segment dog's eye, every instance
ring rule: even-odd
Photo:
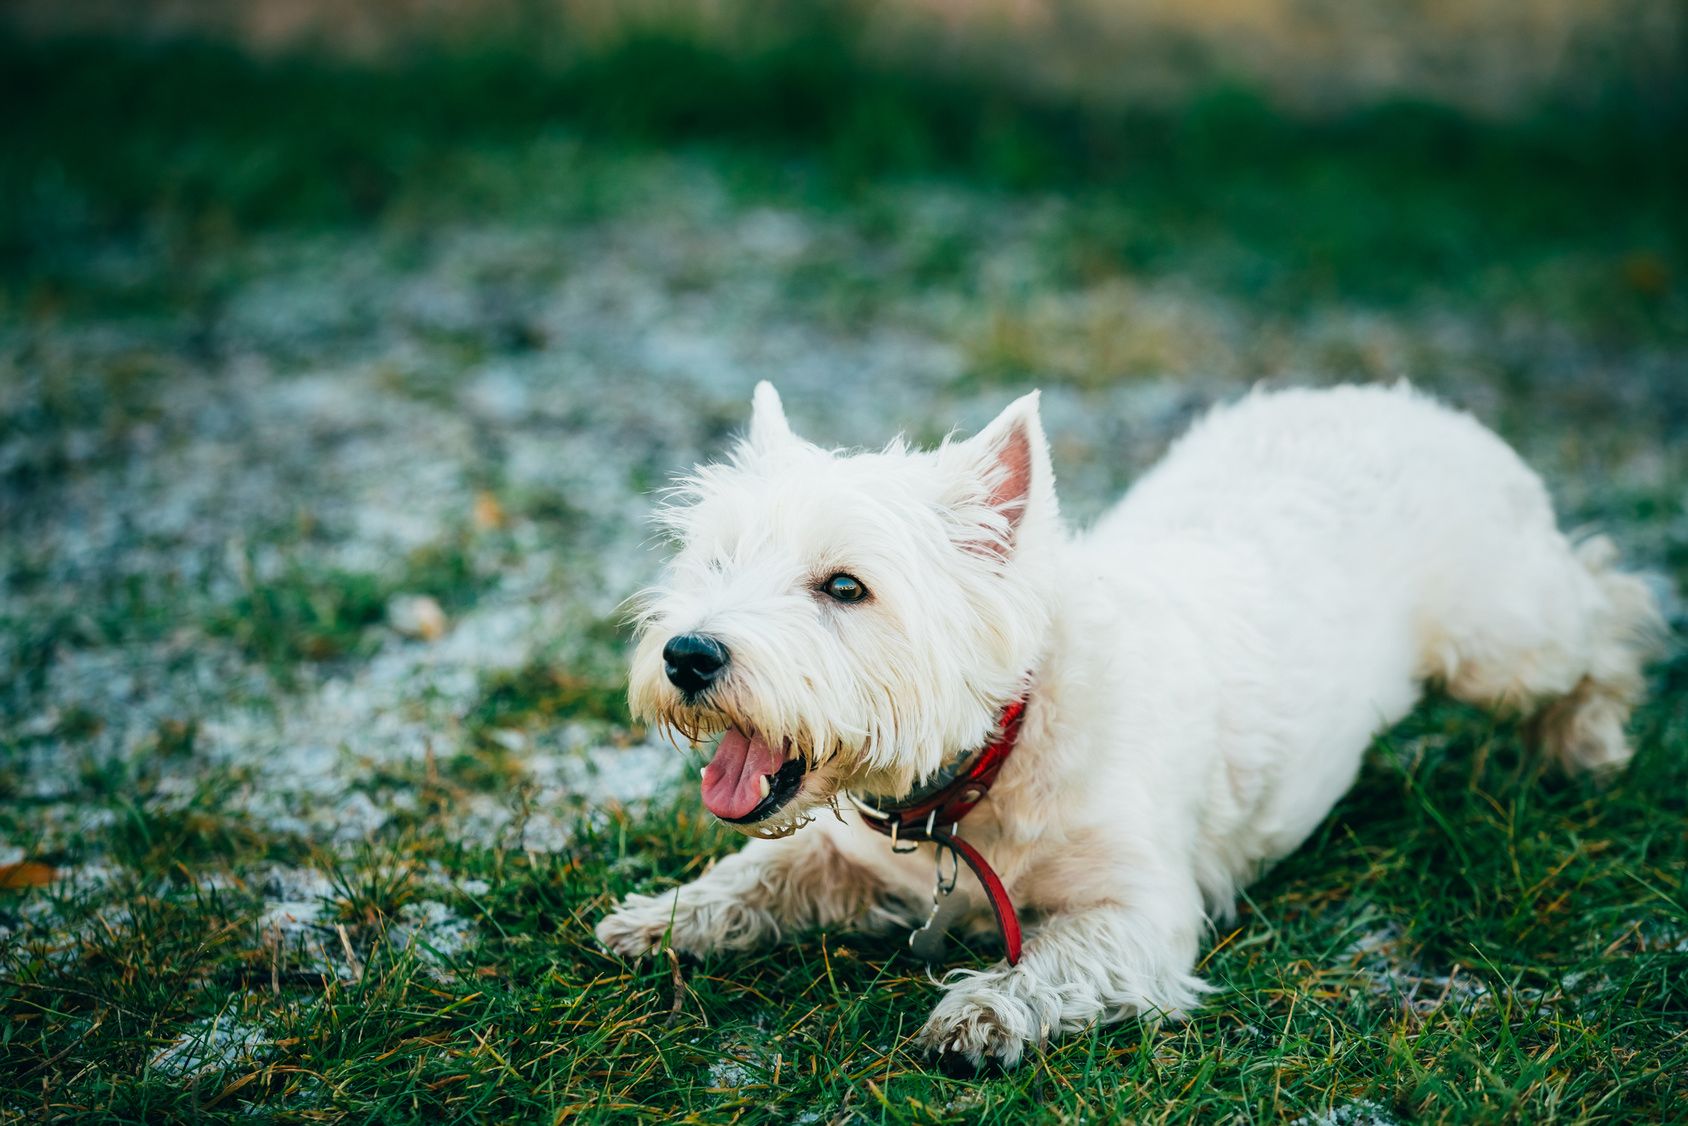
[[[854,576],[840,572],[831,576],[824,582],[822,589],[827,595],[840,602],[851,603],[859,602],[866,598],[868,593],[867,588]]]

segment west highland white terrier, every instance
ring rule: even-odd
[[[880,453],[826,450],[793,435],[772,386],[757,386],[749,433],[727,462],[698,469],[659,515],[678,548],[660,586],[642,595],[629,698],[636,716],[695,741],[721,735],[701,782],[704,803],[719,819],[758,839],[678,890],[626,898],[596,929],[606,947],[632,957],[665,945],[697,955],[752,948],[812,927],[876,931],[921,925],[926,950],[944,928],[1001,929],[1010,957],[984,970],[953,970],[918,1040],[923,1047],[1011,1065],[1047,1038],[1134,1015],[1154,1019],[1187,1014],[1209,988],[1193,973],[1209,920],[1230,914],[1236,891],[1306,839],[1354,780],[1371,737],[1409,712],[1428,683],[1491,709],[1535,713],[1540,751],[1570,770],[1614,771],[1631,757],[1623,726],[1644,687],[1642,664],[1663,628],[1657,602],[1641,579],[1613,570],[1614,549],[1602,538],[1575,545],[1558,529],[1543,482],[1492,432],[1406,387],[1258,392],[1208,415],[1088,533],[1062,527],[1036,392],[1014,402],[978,436],[920,452],[897,440]]]

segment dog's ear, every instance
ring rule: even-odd
[[[963,460],[962,506],[978,505],[984,509],[983,534],[963,539],[964,548],[1006,559],[1014,552],[1029,514],[1043,512],[1053,517],[1055,502],[1047,445],[1039,414],[1039,392],[1033,391],[1010,404],[995,420],[974,437],[952,448]]]
[[[786,419],[779,395],[771,383],[765,380],[756,385],[753,396],[752,415],[748,436],[748,444],[757,450],[766,451],[797,440]]]

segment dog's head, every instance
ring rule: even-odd
[[[879,453],[825,450],[793,435],[772,385],[757,386],[750,431],[727,462],[704,467],[678,485],[658,516],[677,548],[660,585],[640,595],[629,698],[635,715],[694,741],[722,735],[701,784],[705,803],[719,818],[750,834],[784,835],[845,789],[902,795],[958,752],[982,743],[1036,661],[1049,626],[1043,562],[1061,534],[1036,392],[1017,400],[978,436],[925,452],[907,450],[900,439]]]

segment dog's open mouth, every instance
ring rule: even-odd
[[[737,824],[752,824],[768,818],[790,802],[801,788],[807,765],[802,756],[791,753],[791,741],[788,737],[776,746],[754,732],[748,734],[733,726],[725,732],[712,759],[703,769],[702,794],[705,806],[721,820]]]

